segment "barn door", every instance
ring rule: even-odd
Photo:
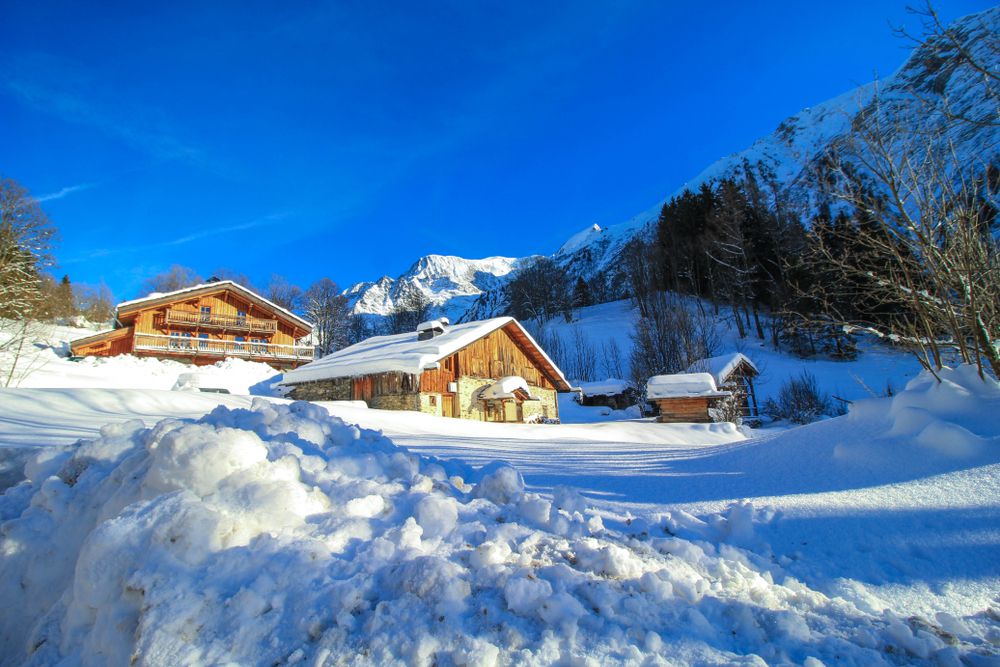
[[[454,396],[446,395],[442,395],[442,413],[444,417],[455,417],[454,410]]]

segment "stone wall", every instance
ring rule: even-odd
[[[377,396],[368,401],[369,407],[375,409],[416,411],[442,417],[442,395],[438,393],[408,393]],[[352,399],[352,383],[350,377],[295,384],[287,397],[297,400],[322,401]],[[477,378],[465,376],[457,379],[458,390],[454,398],[456,417],[480,421],[485,419],[482,402],[478,400],[478,391],[496,381],[488,378]],[[531,386],[531,394],[542,400],[523,402],[522,413],[525,420],[544,416],[554,419],[558,418],[557,391]],[[513,420],[516,413],[511,409],[508,419]]]
[[[374,409],[391,410],[401,410],[420,411],[421,399],[420,395],[416,393],[399,394],[376,396],[371,399],[368,403],[370,408]]]
[[[531,394],[541,399],[540,401],[531,401],[525,403],[524,418],[528,419],[528,404],[531,403],[536,406],[537,414],[550,419],[559,419],[558,400],[558,393],[553,389],[547,389],[535,387],[531,387]]]
[[[421,393],[420,400],[419,410],[424,413],[436,416],[443,416],[442,399],[442,395],[438,393]]]
[[[482,421],[486,418],[482,408],[482,403],[478,399],[478,390],[493,383],[492,379],[477,378],[464,376],[457,379],[458,391],[455,396],[456,406],[456,416],[466,419]]]
[[[455,397],[457,416],[468,419],[481,421],[485,420],[482,402],[478,400],[478,393],[480,389],[494,383],[493,379],[464,376],[458,379],[458,391]],[[559,416],[557,394],[555,390],[530,386],[531,394],[541,400],[537,401],[525,401],[522,406],[523,419],[527,420],[531,417],[545,417],[555,419]],[[509,419],[513,419],[516,412],[511,412]]]
[[[352,383],[350,378],[334,378],[336,379],[321,380],[293,385],[287,397],[297,400],[317,401],[352,400]]]

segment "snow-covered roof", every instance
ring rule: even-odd
[[[496,382],[484,388],[480,393],[480,397],[487,400],[513,398],[515,395],[514,391],[520,390],[531,396],[529,387],[525,379],[519,376],[507,376],[500,379]]]
[[[584,396],[608,396],[617,395],[625,392],[628,388],[629,384],[626,380],[613,378],[610,378],[602,381],[584,382],[578,383],[578,387]]]
[[[684,373],[669,375],[659,375],[650,378],[647,384],[647,398],[654,399],[692,397],[720,397],[729,396],[730,392],[719,391],[712,375],[708,373]]]
[[[717,385],[724,385],[729,375],[742,363],[747,364],[755,373],[759,374],[759,370],[749,358],[741,353],[738,352],[699,360],[695,362],[687,369],[688,373],[706,372],[712,374]]]
[[[417,332],[372,337],[322,358],[285,373],[282,384],[291,384],[345,377],[353,377],[386,372],[398,372],[418,374],[445,358],[498,329],[513,324],[534,348],[540,357],[551,369],[552,377],[558,389],[565,391],[570,388],[569,382],[544,351],[513,317],[502,317],[458,324],[447,327],[443,333],[425,340],[419,340]]]
[[[231,280],[220,280],[212,282],[203,283],[168,292],[154,292],[144,297],[121,302],[116,307],[116,311],[128,310],[145,303],[166,299],[171,299],[191,293],[224,287],[228,287],[249,297],[265,304],[270,308],[282,314],[294,322],[309,330],[313,329],[313,324],[247,288]]]

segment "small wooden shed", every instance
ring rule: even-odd
[[[684,373],[680,374],[654,376],[647,382],[647,399],[657,406],[659,413],[657,421],[672,423],[682,422],[709,423],[715,421],[710,410],[723,400],[731,396],[731,392],[718,390],[713,375],[706,373]]]
[[[740,402],[742,416],[755,416],[759,414],[758,405],[755,392],[754,380],[760,373],[754,363],[745,355],[738,352],[697,360],[685,372],[690,373],[708,372],[712,375],[719,389],[731,392]]]

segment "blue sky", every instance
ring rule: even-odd
[[[261,286],[276,272],[304,286],[326,275],[342,285],[400,273],[421,255],[435,253],[467,256],[548,254],[585,225],[620,223],[664,198],[720,156],[742,149],[796,112],[898,68],[908,51],[891,33],[889,23],[919,27],[902,2],[567,2],[97,3],[2,0],[0,9],[0,173],[30,188],[61,232],[56,273],[87,284],[104,280],[119,299],[135,297],[143,279],[178,262],[207,276],[220,267],[244,273]],[[946,21],[991,6],[990,2],[943,0],[934,4]]]

